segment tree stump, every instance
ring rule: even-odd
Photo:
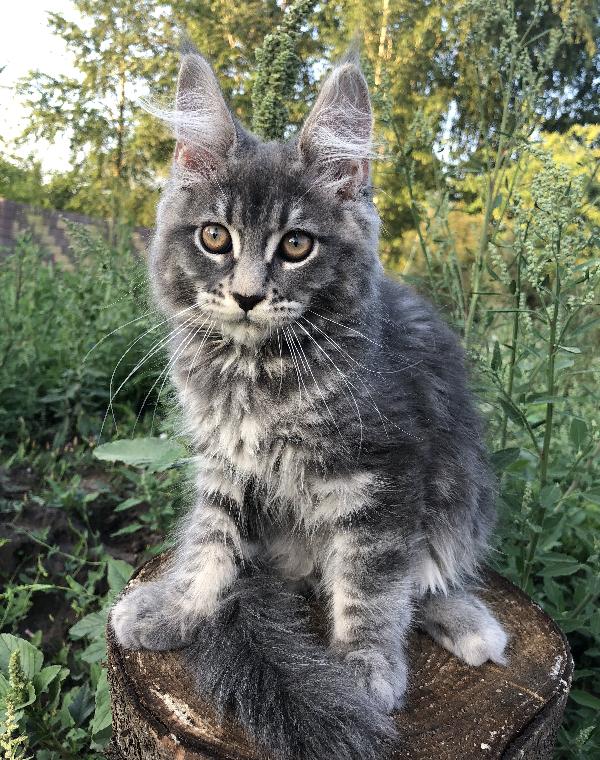
[[[396,714],[399,738],[392,760],[489,760],[493,758],[534,760],[550,758],[570,687],[573,664],[566,638],[552,620],[520,590],[500,576],[489,571],[483,595],[510,634],[507,668],[488,663],[476,668],[467,666],[419,631],[413,631],[409,646],[411,679],[406,709]],[[232,721],[220,723],[212,707],[194,694],[177,652],[126,651],[119,647],[108,624],[108,673],[113,707],[113,738],[107,755],[114,760],[272,760]],[[159,574],[164,557],[157,557],[144,566],[130,582],[129,588]]]

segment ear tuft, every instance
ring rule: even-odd
[[[175,109],[160,108],[153,104],[145,104],[148,111],[169,124],[174,132],[177,142],[174,157],[175,165],[188,171],[207,174],[216,169],[233,149],[236,141],[236,130],[233,118],[225,102],[215,75],[207,61],[200,55],[188,46],[182,58],[178,80]]]
[[[356,197],[369,183],[369,172],[370,160],[373,156],[372,145],[373,118],[367,84],[354,55],[333,70],[325,82],[314,106],[306,121],[299,138],[299,150],[305,162],[315,166],[323,184],[346,198]]]

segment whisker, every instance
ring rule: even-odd
[[[203,337],[201,342],[194,356],[187,375],[186,381],[182,398],[182,404],[186,398],[188,385],[191,375],[192,371],[195,367],[196,361],[199,354],[210,335],[213,327],[214,327],[215,321],[213,320],[209,325],[208,330]]]
[[[101,438],[106,420],[110,412],[112,416],[116,431],[118,432],[118,427],[114,411],[113,402],[115,397],[122,387],[147,359],[154,355],[162,346],[155,351],[150,350],[142,360],[127,377],[119,387],[117,391],[113,393],[113,385],[116,372],[121,363],[134,346],[146,336],[163,325],[172,320],[193,309],[197,308],[197,303],[193,305],[162,321],[147,330],[134,340],[119,359],[113,370],[109,384],[109,401],[107,409],[103,419],[100,431],[98,436],[98,440]]]
[[[359,448],[357,458],[359,458],[362,450],[363,438],[363,423],[358,404],[355,397],[350,388],[351,385],[344,374],[314,337],[307,331],[302,328],[309,338],[324,355],[341,377],[346,386],[347,387],[356,409],[360,427],[360,435]]]
[[[287,335],[286,329],[284,326],[282,329],[285,340],[297,375],[299,400],[298,403],[298,408],[300,408],[302,396],[301,391],[301,385],[300,374],[298,364],[294,355]]]
[[[346,442],[340,430],[321,389],[311,368],[305,353],[296,335],[296,339],[298,348],[306,360],[308,369],[316,386],[317,390],[330,417],[336,430],[341,438],[344,445],[347,448]],[[296,321],[295,323],[308,335],[308,334],[304,327]]]
[[[278,393],[278,398],[280,398],[282,389],[284,372],[283,358],[282,351],[281,336],[279,327],[277,327],[277,337],[279,350],[280,364],[280,379]]]
[[[171,359],[167,363],[154,382],[144,398],[133,427],[132,435],[134,433],[147,402],[153,391],[164,375],[166,381],[166,374],[172,366]],[[187,320],[176,332],[175,334],[171,333],[163,344],[164,346],[170,340],[186,330],[193,322],[195,315]],[[153,429],[156,410],[160,396],[159,394],[154,410],[151,426],[151,430]],[[192,332],[192,337],[200,331],[208,318],[196,330]],[[182,343],[183,347],[187,346],[185,337]],[[164,380],[161,387],[161,391],[164,384]],[[175,355],[178,355],[176,350]]]
[[[355,373],[356,378],[362,385],[369,398],[371,405],[378,415],[387,436],[387,431],[385,427],[384,420],[390,425],[409,437],[420,441],[421,439],[402,428],[395,423],[386,416],[382,414],[373,398],[372,394],[369,390],[365,380],[361,378],[359,374]],[[316,325],[307,318],[303,318],[306,322],[323,334],[326,339],[330,337],[325,333]],[[417,362],[405,368],[408,369],[412,366],[415,366],[421,362]],[[319,345],[317,341],[315,341],[316,345]],[[358,391],[357,387],[353,386]]]
[[[338,343],[313,322],[307,318],[301,316],[300,318],[307,322],[315,329],[324,336],[327,341],[335,347],[338,351],[344,355],[359,367],[372,374],[382,375],[397,374],[408,370],[422,363],[421,360],[416,361],[408,365],[396,370],[384,370],[386,371],[373,370],[357,360]]]
[[[140,316],[125,323],[114,329],[94,344],[85,355],[82,360],[82,365],[86,361],[89,355],[98,347],[109,338],[117,332],[121,330],[129,325],[139,321],[154,312],[150,310]]]
[[[162,392],[171,370],[174,366],[177,360],[187,348],[209,319],[208,316],[197,329],[192,331],[191,335],[183,339],[181,344],[174,352],[173,356],[166,366],[163,372],[164,376],[154,407],[151,423],[151,432],[153,431],[156,414],[159,405]]]
[[[356,334],[364,339],[385,350],[385,347],[381,344],[375,341],[368,336],[352,327],[336,321],[330,318],[326,317],[313,309],[308,309],[308,311],[323,319],[339,326]]]

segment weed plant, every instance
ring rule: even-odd
[[[144,264],[128,248],[114,249],[82,228],[72,227],[72,258],[60,264],[51,263],[25,236],[2,262],[0,302],[4,329],[0,335],[0,509],[0,582],[0,748],[5,758],[96,758],[110,738],[110,707],[103,661],[106,654],[104,631],[109,606],[147,550],[158,552],[182,498],[179,470],[171,468],[174,459],[144,460],[136,467],[100,463],[92,454],[98,443],[119,435],[155,433],[151,440],[163,443],[154,413],[152,389],[166,363],[164,343],[166,325],[146,304]]]

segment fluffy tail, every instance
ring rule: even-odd
[[[275,577],[257,573],[238,580],[215,617],[199,627],[193,643],[185,650],[188,666],[194,675],[199,692],[209,697],[221,713],[233,714],[257,740],[278,760],[375,760],[383,757],[395,732],[392,719],[381,712],[353,682],[351,674],[329,654],[316,636],[309,632],[307,606],[297,597],[288,592]]]

